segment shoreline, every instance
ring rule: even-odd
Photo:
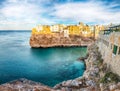
[[[61,46],[53,46],[41,47],[30,47],[34,49],[45,48],[68,48],[81,47],[86,47],[87,48],[89,46],[63,46],[59,45]]]
[[[43,44],[40,45],[35,45],[30,47],[33,48],[46,48],[59,47],[88,47],[89,46],[94,42],[86,44],[85,43],[83,44],[53,44],[47,45],[49,44],[46,45],[41,45]]]
[[[34,47],[31,46],[31,48],[47,48],[60,47],[86,47],[90,45],[82,44],[83,45],[79,44],[52,44],[50,45],[41,45],[36,47],[32,46]]]
[[[14,85],[18,85],[18,88],[15,87],[15,89],[18,89],[19,88],[19,85],[23,84],[24,86],[26,83],[27,85],[33,84],[33,83],[35,84],[38,85],[38,88],[39,86],[44,86],[48,88],[53,89],[49,91],[54,91],[54,86],[56,86],[57,84],[55,84],[54,86],[49,86],[42,83],[40,82],[33,81],[25,78],[14,79],[16,80],[8,81],[9,82],[3,83],[3,84],[0,84],[0,90],[1,90],[1,88],[5,87],[5,88],[8,88],[11,85],[13,86],[14,89]],[[87,48],[87,46],[65,46],[66,48],[70,48],[70,47],[86,47]],[[46,48],[53,48],[56,47],[56,48],[60,48],[61,47],[61,48],[64,47],[64,46],[54,46],[54,47],[46,47]],[[33,49],[38,49],[38,48],[33,48]],[[85,67],[85,69],[87,68]],[[75,60],[78,61],[78,60]],[[76,78],[73,78],[76,79]],[[42,47],[42,48],[44,48]],[[31,47],[32,48],[32,47]],[[85,63],[85,62],[84,62]],[[85,71],[85,70],[84,70]],[[82,77],[82,76],[81,76]],[[78,78],[78,77],[77,77]],[[67,81],[67,80],[66,80]],[[62,82],[63,82],[63,81]],[[61,83],[61,82],[60,82]],[[58,83],[59,84],[59,83]],[[33,86],[34,87],[34,86]],[[3,91],[4,91],[4,90]],[[38,90],[39,91],[39,90]],[[55,90],[56,91],[56,90]]]
[[[36,82],[36,81],[29,80],[25,78],[16,79],[17,80],[9,81],[9,82],[7,82],[0,85],[0,90],[3,85],[6,89],[9,85],[12,85],[13,86],[13,85],[21,85],[21,84],[25,85],[25,84],[30,85],[32,83],[33,84],[33,83],[36,84],[39,87],[39,86],[43,86],[44,87],[45,86],[47,88],[51,90],[48,90],[48,91],[56,91],[54,87],[59,84],[59,83],[53,86],[53,87],[44,84],[39,82]],[[76,46],[65,46],[69,48],[69,47],[76,47]],[[77,47],[87,47],[87,46],[77,46]],[[46,48],[53,48],[53,47],[46,47]],[[59,48],[59,46],[54,46],[54,47],[58,47]],[[80,61],[80,60],[78,60],[79,58],[78,58],[77,61]],[[64,46],[60,46],[60,47],[64,47]],[[85,65],[85,61],[81,61],[84,62]],[[85,66],[85,70],[86,70],[86,66]],[[60,82],[61,83],[65,81]],[[34,89],[34,86],[33,86],[33,89]],[[15,88],[15,89],[18,89],[18,88]],[[35,50],[36,48],[34,48]],[[85,59],[86,57],[84,57]],[[82,78],[83,76],[81,76]],[[77,78],[79,78],[78,76]],[[65,80],[68,81],[68,80]],[[40,91],[42,91],[40,90]],[[43,48],[43,47],[42,47]],[[85,71],[84,71],[85,72]],[[76,78],[75,79],[76,79]],[[19,87],[19,86],[18,87]],[[14,87],[13,87],[14,88]],[[38,91],[39,91],[39,90]],[[43,90],[44,91],[44,90]],[[47,91],[47,90],[46,90]],[[61,90],[60,91],[61,91]]]

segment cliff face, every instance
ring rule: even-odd
[[[86,38],[80,37],[82,36],[71,35],[68,37],[63,37],[62,35],[56,34],[52,35],[44,34],[35,34],[31,36],[30,39],[30,46],[33,47],[47,47],[62,46],[86,46],[90,45],[93,41],[92,39]]]

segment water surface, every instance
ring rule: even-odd
[[[27,78],[27,79],[35,81],[40,82],[46,85],[53,86],[56,84],[65,80],[73,79],[77,77],[82,76],[84,71],[84,63],[80,62],[77,61],[77,58],[82,57],[86,55],[86,47],[72,47],[64,48],[60,47],[50,48],[42,48],[34,49],[29,46],[29,40],[31,33],[29,32],[21,32],[15,31],[17,32],[0,32],[0,84],[17,79],[22,78]]]

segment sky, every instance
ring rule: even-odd
[[[78,24],[79,22],[83,22],[86,24],[94,25],[95,24],[110,24],[108,23],[120,24],[120,0],[0,0],[0,30],[30,30],[37,25],[40,24],[50,25],[55,24]]]

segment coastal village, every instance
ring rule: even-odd
[[[100,30],[104,30],[108,28],[108,27],[112,25],[113,24],[105,25],[107,26],[101,25],[89,25],[82,23],[84,22],[79,22],[78,24],[74,25],[68,25],[62,24],[48,25],[38,25],[32,29],[32,34],[54,34],[58,33],[62,34],[63,32],[64,37],[69,37],[69,35],[76,35],[86,37],[93,37],[93,35],[96,39],[97,38]]]
[[[81,22],[77,23],[79,24],[73,25],[68,25],[60,24],[50,25],[52,26],[48,25],[38,25],[32,29],[32,32],[30,40],[30,46],[33,47],[47,47],[64,46],[87,46],[93,43],[98,37],[100,31],[107,29],[111,26],[112,26],[112,23],[107,25],[88,25]]]

